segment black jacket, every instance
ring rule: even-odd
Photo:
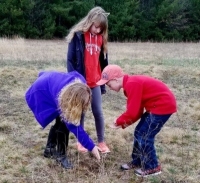
[[[85,79],[86,77],[84,61],[84,53],[85,45],[84,34],[81,32],[76,32],[74,35],[74,36],[68,46],[67,61],[67,68],[68,72],[74,71],[75,70],[81,74]],[[100,62],[101,72],[108,64],[108,58],[106,53],[106,58],[104,58],[103,47],[101,49],[100,56],[99,60]],[[101,88],[101,90],[102,94],[106,93],[105,86],[106,85],[102,85]]]

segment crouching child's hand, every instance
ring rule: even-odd
[[[111,123],[113,124],[109,124],[109,127],[113,129],[117,129],[121,128],[121,126],[117,126],[116,123]]]
[[[100,160],[100,156],[99,151],[97,146],[95,146],[92,150],[92,154],[96,157],[99,162]]]

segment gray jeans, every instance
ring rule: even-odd
[[[96,87],[91,89],[92,91],[92,96],[91,107],[93,115],[95,120],[95,124],[97,135],[98,142],[103,142],[104,140],[104,119],[102,109],[102,99],[100,86],[98,86]],[[84,116],[83,114],[80,122],[80,123],[84,129]]]

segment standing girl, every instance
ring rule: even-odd
[[[107,17],[110,13],[106,13],[101,7],[95,7],[90,10],[86,16],[77,24],[73,27],[67,37],[67,41],[69,42],[68,48],[67,61],[67,67],[68,73],[75,70],[78,72],[86,79],[87,85],[91,88],[92,92],[92,97],[91,106],[93,114],[95,120],[95,124],[97,133],[98,143],[99,150],[103,153],[108,153],[110,151],[106,144],[104,140],[104,119],[102,109],[102,99],[101,94],[106,94],[105,85],[101,86],[97,86],[96,83],[101,77],[101,73],[104,68],[108,65],[107,52],[108,25]],[[87,152],[87,150],[78,143],[78,150],[83,152]],[[81,120],[81,124],[84,128],[84,114]]]

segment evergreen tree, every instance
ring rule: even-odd
[[[123,0],[125,1],[117,0],[0,0],[0,36],[21,36],[27,38],[35,38],[50,39],[54,37],[64,38],[68,33],[69,29],[87,14],[89,10],[95,6],[100,6],[110,13],[108,17],[109,25],[109,41],[131,41],[135,40],[148,41],[197,41],[200,39],[200,0]]]
[[[76,1],[70,0],[56,0],[58,1],[54,1],[51,5],[51,9],[52,15],[56,17],[55,19],[56,29],[54,35],[54,36],[59,37],[65,37],[67,34],[70,28],[75,24],[82,18],[84,17],[89,10],[93,7],[94,3],[93,4],[91,0],[90,1],[86,0],[79,0],[81,1],[75,0]]]
[[[138,10],[139,5],[138,0],[123,0],[125,1],[117,0],[108,0],[100,1],[102,0],[97,0],[95,1],[96,5],[103,7],[106,11],[110,13],[108,17],[109,27],[109,40],[112,41],[130,41],[135,39],[134,37],[136,33],[136,29],[135,27],[137,24],[139,17],[140,19],[140,14]]]
[[[26,37],[29,38],[43,38],[47,39],[52,38],[53,35],[55,30],[55,17],[52,16],[50,10],[50,5],[49,1],[35,0],[29,0],[29,5],[25,12],[25,17],[27,21],[26,30]]]
[[[180,0],[155,0],[144,2],[146,1],[142,0],[140,2],[140,8],[142,12],[142,17],[139,24],[137,37],[144,41],[151,40],[157,41],[174,40],[181,40],[182,38],[181,32],[186,26],[187,19],[186,18],[186,8],[185,3],[184,3]]]
[[[0,3],[0,36],[20,36],[24,36],[25,21],[23,15],[22,5],[23,1],[17,0],[7,0],[5,1],[1,0]]]
[[[189,0],[188,4],[187,8],[188,7],[187,25],[188,25],[186,29],[185,29],[183,33],[185,42],[186,41],[199,41],[200,39],[200,8],[200,0]]]

